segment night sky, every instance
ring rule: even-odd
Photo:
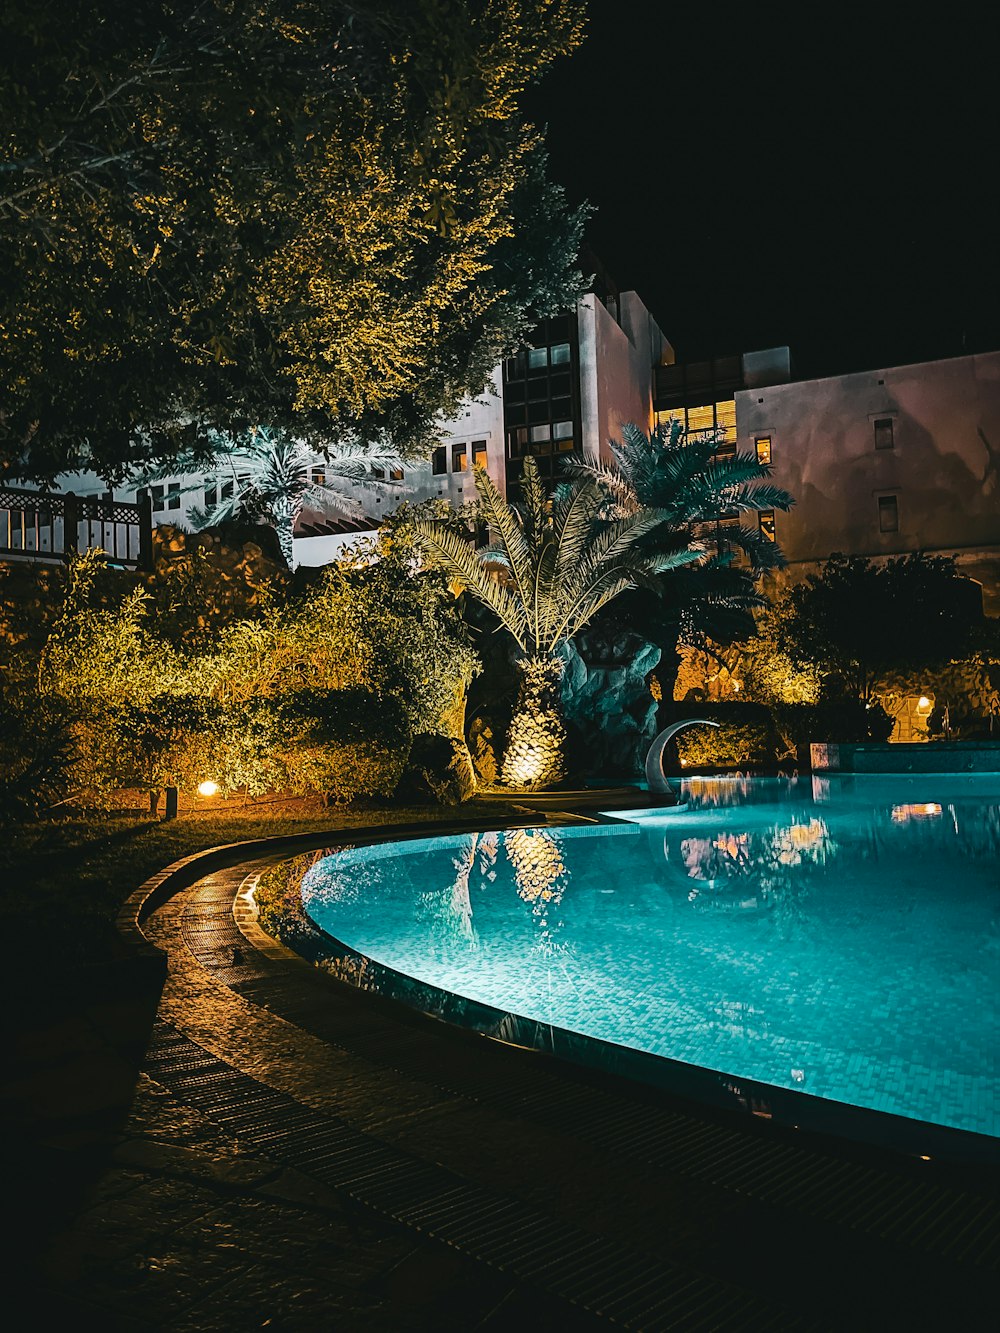
[[[650,308],[682,360],[788,344],[798,376],[838,374],[1000,348],[1000,190],[1000,95],[996,91],[995,42],[962,5],[935,12],[932,26],[920,26],[914,9],[901,7],[895,25],[878,13],[860,11],[851,17],[805,4],[779,18],[748,6],[745,19],[718,5],[659,6],[657,15],[626,0],[591,0],[588,40],[532,92],[527,109],[534,122],[546,126],[551,172],[575,202],[586,198],[598,208],[588,227],[588,241],[621,288],[634,288]]]

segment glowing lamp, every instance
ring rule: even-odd
[[[199,795],[206,797],[211,797],[216,795],[220,791],[219,784],[212,780],[206,780],[199,784],[197,790]]]
[[[932,708],[932,700],[925,695],[921,695],[917,700],[916,711],[919,716],[928,716]]]

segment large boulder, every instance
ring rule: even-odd
[[[591,627],[560,650],[564,665],[562,681],[562,700],[567,730],[567,756],[569,770],[572,776],[620,779],[642,774],[646,755],[656,733],[657,704],[648,679],[660,661],[660,649],[632,631],[603,627]]]

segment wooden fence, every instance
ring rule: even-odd
[[[99,547],[105,551],[111,565],[150,570],[152,563],[152,514],[150,497],[144,496],[137,505],[94,497],[80,497],[70,493],[52,494],[0,487],[0,558],[66,561],[71,554]]]

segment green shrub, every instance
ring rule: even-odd
[[[300,690],[274,701],[286,731],[281,756],[292,791],[314,792],[339,804],[361,797],[390,796],[398,784],[411,745],[405,705],[396,697],[374,694],[361,688],[330,691]]]
[[[62,700],[39,695],[31,686],[8,684],[0,688],[0,826],[14,825],[27,818],[33,818],[65,796],[72,786],[76,752],[69,709]]]
[[[686,768],[700,767],[725,768],[770,767],[775,763],[778,741],[770,711],[766,706],[756,704],[704,703],[675,709],[674,721],[686,717],[698,717],[719,723],[718,728],[699,727],[687,729],[679,734],[676,741],[678,758]]]

